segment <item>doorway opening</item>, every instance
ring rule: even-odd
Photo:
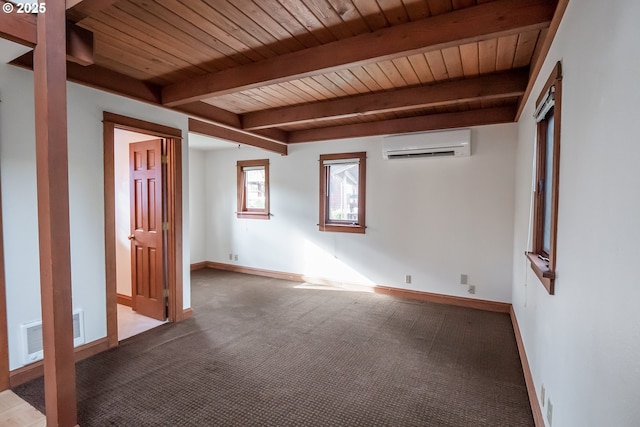
[[[116,346],[119,341],[167,322],[183,321],[182,298],[182,250],[181,130],[104,112],[105,203],[105,221],[107,285],[107,333],[110,347]]]

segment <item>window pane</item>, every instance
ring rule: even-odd
[[[543,249],[546,253],[550,253],[551,239],[551,230],[552,192],[553,173],[554,133],[554,122],[553,109],[549,113],[549,117],[546,122],[547,127],[546,132],[546,150],[545,167],[544,190],[544,215],[543,238]]]
[[[354,163],[336,164],[325,166],[329,168],[328,197],[328,215],[329,221],[336,221],[354,223],[358,223],[358,206],[359,164],[355,162]]]
[[[265,168],[252,168],[244,171],[245,177],[246,203],[246,209],[265,209]]]

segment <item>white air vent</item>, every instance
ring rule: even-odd
[[[462,129],[460,130],[429,132],[413,133],[388,136],[383,139],[383,146],[382,153],[384,159],[398,159],[418,157],[440,157],[447,156],[462,157],[469,156],[471,151],[471,133],[470,129]]]
[[[20,325],[23,347],[23,363],[28,364],[43,359],[43,353],[42,320]],[[73,326],[74,348],[85,343],[84,334],[84,322],[82,310],[77,310],[73,312]]]

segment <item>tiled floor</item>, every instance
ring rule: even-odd
[[[120,341],[148,330],[156,327],[165,323],[167,321],[161,321],[137,314],[129,307],[119,304],[117,313],[118,321],[118,340]]]
[[[0,426],[7,427],[46,427],[46,420],[45,416],[19,397],[9,390],[0,392]]]

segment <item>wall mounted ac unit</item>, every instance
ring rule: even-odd
[[[43,353],[42,321],[38,320],[30,323],[20,325],[23,351],[22,350],[23,362],[25,365],[43,359]],[[77,310],[73,312],[73,326],[74,348],[85,343],[84,332],[84,325],[83,310]]]
[[[419,157],[437,157],[448,156],[461,157],[470,156],[471,148],[471,129],[461,129],[459,130],[428,132],[412,133],[388,136],[383,138],[382,151],[383,159],[397,159]]]

